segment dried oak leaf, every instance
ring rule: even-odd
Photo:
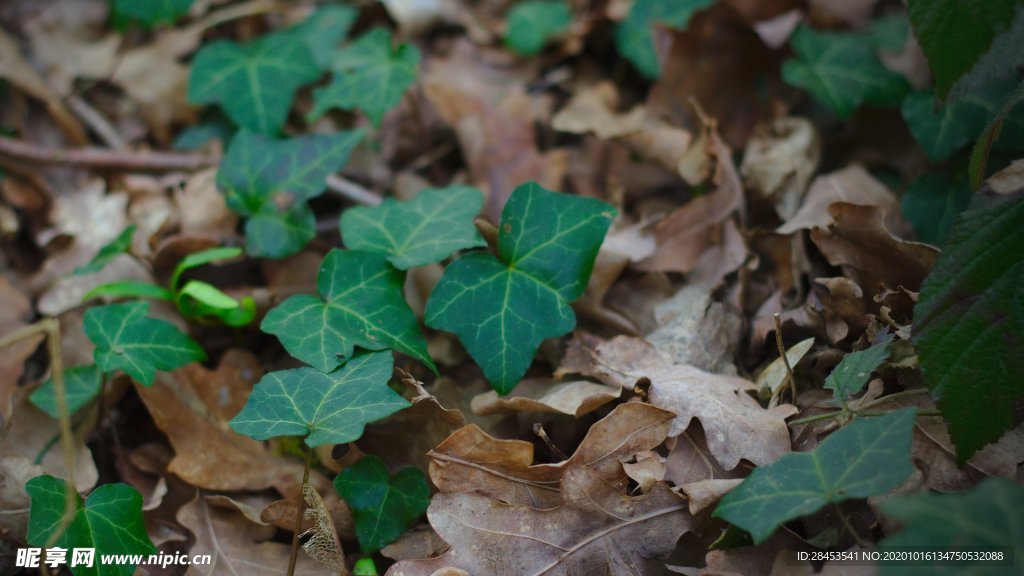
[[[672,363],[644,339],[619,336],[590,350],[590,366],[578,366],[582,373],[601,379],[608,383],[630,388],[643,379],[650,381],[649,398],[652,404],[676,414],[668,436],[677,436],[687,428],[694,417],[700,421],[706,434],[709,448],[717,461],[727,470],[734,469],[742,458],[760,466],[772,462],[790,450],[789,431],[785,419],[797,411],[791,404],[765,410],[749,393],[757,390],[755,383],[741,378],[709,373],[690,365]]]
[[[461,569],[471,574],[504,574],[560,576],[589,573],[597,569],[606,574],[647,574],[646,562],[670,554],[682,534],[691,528],[692,520],[684,500],[662,483],[656,484],[650,494],[636,498],[626,497],[586,466],[572,466],[566,470],[562,483],[565,505],[546,511],[505,504],[481,495],[464,493],[435,495],[427,513],[430,523],[442,538],[453,546],[449,552],[436,558],[398,562],[387,572],[388,576],[428,576],[445,567]]]
[[[474,397],[471,404],[473,412],[479,415],[506,414],[521,412],[562,414],[577,417],[587,414],[608,403],[618,399],[622,391],[621,387],[612,387],[587,381],[575,381],[556,383],[549,379],[524,379],[507,396],[499,396],[496,391],[489,391]]]
[[[473,492],[511,504],[547,509],[563,502],[564,490],[559,493],[559,485],[566,470],[573,465],[583,466],[595,472],[610,486],[621,486],[627,479],[620,462],[639,452],[652,449],[664,441],[673,414],[647,404],[627,403],[618,406],[607,416],[592,426],[572,457],[562,463],[533,465],[533,443],[516,440],[499,440],[488,435],[473,424],[457,431],[429,454],[431,460],[429,470],[431,479],[442,492],[453,493]]]
[[[875,206],[863,206],[837,201],[828,208],[833,222],[827,229],[816,229],[811,231],[811,238],[830,264],[854,270],[857,282],[869,293],[875,293],[881,285],[894,290],[900,286],[916,292],[938,258],[939,250],[926,244],[904,241],[894,236],[885,226],[883,209]]]

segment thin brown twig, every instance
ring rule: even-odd
[[[76,95],[72,95],[66,100],[70,108],[109,148],[120,150],[126,148],[126,144],[124,140],[103,114],[82,98]]]
[[[44,147],[13,138],[0,136],[0,155],[29,163],[72,165],[87,168],[150,172],[179,171],[193,171],[216,165],[220,160],[219,156],[202,154],[117,150],[109,150],[97,148],[86,148],[68,149]]]
[[[329,190],[357,203],[372,206],[380,205],[383,200],[381,196],[366,188],[354,182],[337,175],[332,175],[327,176],[326,183]]]
[[[791,391],[791,400],[794,405],[796,404],[797,391],[796,382],[788,358],[781,334],[782,330],[780,314],[776,313],[773,315],[775,327],[776,344],[786,369],[787,377]]]
[[[298,555],[300,531],[305,510],[305,494],[307,485],[308,485],[313,453],[312,449],[306,444],[306,457],[302,484],[298,496],[298,502],[295,519],[293,537],[290,554],[287,576],[293,576],[294,574]]]

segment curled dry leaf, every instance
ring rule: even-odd
[[[855,271],[855,278],[862,288],[873,293],[883,286],[893,289],[903,287],[916,292],[938,257],[939,250],[929,245],[901,240],[888,231],[883,219],[884,213],[880,207],[837,202],[828,207],[833,223],[826,229],[812,230],[811,238],[831,264]]]
[[[425,525],[415,527],[407,531],[396,541],[379,550],[382,555],[395,561],[428,558],[436,556],[446,551],[449,547],[431,527]]]
[[[629,478],[638,484],[641,493],[645,494],[650,492],[657,483],[664,480],[666,471],[665,458],[653,451],[646,451],[635,454],[634,461],[622,463],[623,469]]]
[[[680,486],[680,490],[688,498],[690,514],[696,515],[715,504],[726,494],[741,483],[743,479],[710,479],[690,483]]]
[[[899,213],[898,201],[891,191],[859,165],[853,165],[841,170],[817,177],[813,182],[799,210],[775,231],[781,234],[790,234],[802,229],[825,228],[833,221],[832,216],[829,212],[829,207],[836,202],[843,202],[865,206],[877,206],[888,219],[898,219]]]
[[[686,502],[662,483],[656,484],[650,494],[636,498],[626,496],[604,482],[598,474],[584,466],[573,466],[566,470],[561,486],[566,504],[550,510],[536,510],[528,507],[505,504],[481,495],[464,493],[436,495],[427,511],[430,523],[442,538],[452,546],[452,550],[437,558],[399,562],[388,571],[388,576],[428,576],[445,567],[458,568],[472,574],[506,574],[558,576],[586,573],[599,566],[611,574],[646,574],[644,567],[647,561],[669,555],[681,535],[692,528],[692,518],[686,509]]]
[[[592,426],[572,457],[562,463],[533,465],[533,444],[524,441],[494,439],[472,424],[457,431],[430,453],[430,478],[443,493],[473,492],[511,504],[548,509],[561,503],[564,493],[559,493],[559,483],[567,468],[576,464],[595,471],[609,486],[621,486],[627,479],[620,462],[639,452],[652,449],[663,442],[673,414],[647,404],[627,403],[618,406],[607,416]]]
[[[612,387],[587,381],[577,381],[554,383],[548,379],[528,379],[521,381],[507,396],[500,396],[493,390],[474,397],[471,404],[473,412],[479,415],[506,414],[519,412],[564,414],[579,418],[620,397],[622,391],[621,387]]]
[[[805,118],[789,117],[774,120],[771,124],[759,126],[748,143],[740,168],[740,172],[748,188],[773,204],[777,215],[784,220],[793,217],[799,208],[803,196],[820,160],[821,154],[821,141],[812,123]]]
[[[716,460],[727,470],[734,469],[742,457],[757,465],[769,464],[790,450],[790,438],[785,419],[797,411],[791,404],[764,410],[749,393],[757,391],[757,385],[745,379],[709,373],[690,365],[672,363],[645,340],[621,336],[599,344],[589,351],[590,365],[578,367],[582,373],[628,388],[643,379],[650,381],[649,397],[652,404],[676,414],[668,436],[677,436],[687,428],[694,417],[700,421],[707,436],[708,445]]]
[[[306,508],[304,513],[305,517],[313,519],[313,526],[303,534],[312,536],[301,546],[309,556],[318,562],[332,569],[337,576],[345,576],[349,574],[344,557],[344,553],[339,540],[338,533],[330,514],[318,492],[313,487],[306,485],[303,492]]]

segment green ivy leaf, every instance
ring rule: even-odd
[[[599,248],[616,212],[610,205],[595,199],[570,196],[546,190],[533,181],[515,188],[502,213],[498,242],[499,259],[488,253],[476,252],[463,256],[450,265],[430,296],[425,313],[427,326],[455,333],[496,390],[502,394],[509,392],[528,369],[537,348],[544,339],[562,335],[575,327],[575,315],[568,304],[581,296],[586,286]]]
[[[969,71],[989,49],[995,37],[1008,28],[1015,15],[1024,5],[1020,0],[984,0],[980,1],[946,0],[909,0],[908,11],[918,42],[925,54],[934,77],[937,93],[943,98],[958,79]]]
[[[657,25],[665,26],[680,30],[685,30],[692,16],[696,13],[713,5],[716,0],[636,0],[626,18],[615,28],[615,39],[618,51],[638,69],[647,78],[654,79],[660,75],[660,64],[655,50],[652,26]]]
[[[208,264],[231,259],[236,258],[242,255],[242,249],[237,247],[216,247],[189,254],[182,259],[175,268],[169,284],[172,290],[178,290],[178,286],[181,277],[184,272],[191,269]]]
[[[1008,81],[998,81],[971,92],[960,99],[938,108],[932,91],[917,92],[907,96],[902,105],[902,115],[915,139],[925,151],[931,161],[936,162],[946,159],[955,152],[975,142],[989,124],[1000,112],[1004,104],[1016,88],[1017,82],[1012,79]],[[1001,134],[996,144],[1004,147],[1008,145],[1020,149],[1024,144],[1024,105],[1017,105],[1005,118]]]
[[[886,492],[900,485],[913,471],[910,452],[916,409],[908,408],[875,418],[857,420],[829,436],[814,451],[789,453],[767,466],[756,468],[747,478],[720,501],[712,515],[750,532],[755,544],[763,542],[783,523],[815,512],[827,504],[836,503],[853,498],[865,498]]]
[[[911,223],[920,241],[939,246],[946,240],[955,220],[968,205],[972,197],[971,189],[967,179],[967,170],[960,169],[926,173],[911,183],[901,199],[901,212]]]
[[[318,118],[330,109],[335,107],[346,110],[358,109],[365,113],[375,125],[379,125],[385,113],[400,103],[405,92],[415,81],[421,58],[420,50],[412,45],[403,43],[393,49],[391,33],[387,29],[379,28],[365,34],[342,51],[335,60],[333,67],[336,72],[329,86],[314,91],[314,106],[310,116],[311,120]]]
[[[1024,314],[1021,289],[1024,282],[1024,200],[1024,190],[1008,195],[979,194],[955,225],[943,251],[921,289],[919,301],[914,312],[913,341],[919,355],[921,371],[947,423],[956,449],[958,462],[962,464],[984,445],[995,441],[1015,424],[1014,405],[1024,398],[1024,357]]]
[[[907,15],[902,13],[886,16],[877,19],[871,26],[869,32],[872,43],[876,49],[891,53],[896,53],[903,49],[908,37],[910,24]]]
[[[782,70],[783,78],[788,84],[805,89],[842,118],[848,117],[863,104],[882,106],[898,106],[910,87],[901,75],[886,68],[880,61],[875,52],[870,39],[863,34],[820,32],[802,25],[792,36],[791,45],[797,57],[784,62]]]
[[[102,371],[94,364],[71,368],[64,371],[66,400],[69,416],[90,402],[99,394],[102,380]],[[30,395],[30,401],[39,408],[55,419],[59,417],[56,399],[56,390],[51,377]]]
[[[131,23],[137,23],[149,28],[162,24],[172,24],[188,12],[194,0],[112,0],[112,20],[117,28],[122,29]]]
[[[100,556],[113,554],[146,556],[158,553],[147,534],[142,515],[142,496],[130,486],[119,483],[102,485],[93,491],[83,505],[81,497],[76,492],[74,517],[64,533],[59,536],[53,546],[67,549],[69,556],[74,548],[95,548],[95,560],[92,566],[77,566],[70,569],[74,576],[131,576],[137,567],[133,564],[100,564]],[[31,479],[24,486],[31,499],[31,505],[27,538],[29,545],[37,547],[47,546],[54,531],[61,524],[65,511],[67,485],[64,481],[45,474]]]
[[[394,369],[391,351],[358,354],[338,370],[328,374],[309,368],[302,368],[272,372],[266,375],[258,382],[243,409],[230,423],[232,430],[260,441],[282,436],[304,436],[306,445],[313,448],[321,445],[353,442],[362,435],[365,425],[409,406],[408,402],[387,385]]]
[[[885,515],[902,524],[902,529],[879,543],[879,551],[915,548],[958,550],[978,550],[995,547],[1019,549],[1019,544],[1024,541],[1024,488],[1009,480],[998,477],[989,477],[970,491],[954,494],[940,494],[924,493],[885,500],[882,504]],[[882,576],[911,576],[923,573],[941,576],[995,576],[1019,572],[1020,560],[1016,559],[1018,572],[1009,567],[1015,562],[1012,558],[1002,563],[971,563],[967,565],[956,565],[945,562],[924,565],[916,564],[879,562]]]
[[[834,400],[844,402],[853,395],[861,391],[868,381],[872,372],[880,366],[889,356],[889,345],[893,339],[893,335],[885,331],[877,337],[875,342],[867,349],[847,354],[825,380],[824,388],[833,390]]]
[[[346,468],[335,478],[334,484],[337,491],[353,510],[357,536],[363,552],[369,554],[397,540],[426,510],[430,502],[429,488],[423,471],[411,467],[403,469],[391,477],[382,459],[368,454],[353,465]]]
[[[317,80],[321,72],[305,44],[299,37],[286,31],[245,44],[238,44],[226,41],[216,41],[203,46],[194,58],[188,89],[188,101],[197,104],[218,104],[235,123],[250,130],[266,135],[276,135],[284,124],[298,89]]]
[[[326,256],[321,266],[317,281],[320,296],[300,295],[290,297],[267,314],[261,325],[262,331],[276,336],[291,355],[323,372],[331,372],[351,357],[356,346],[368,350],[381,350],[389,348],[405,353],[434,369],[417,321],[403,296],[404,274],[390,265],[384,255],[362,251],[347,251],[334,249]]]
[[[127,227],[115,238],[110,242],[102,247],[89,263],[75,269],[73,275],[82,275],[91,274],[100,271],[108,264],[118,256],[126,252],[131,248],[132,238],[137,227],[132,225]]]
[[[362,138],[363,131],[341,132],[330,135],[312,135],[277,141],[243,129],[233,140],[218,172],[217,183],[225,191],[228,207],[249,219],[246,223],[247,249],[251,255],[279,258],[296,253],[315,236],[315,217],[306,202],[324,192],[326,177],[344,167],[352,150]]]
[[[483,205],[483,194],[478,190],[468,186],[455,185],[444,188],[425,189],[406,203],[387,198],[379,207],[354,207],[344,212],[340,221],[342,239],[349,248],[386,254],[393,265],[402,270],[439,261],[458,250],[486,245],[472,221]]]
[[[120,369],[137,381],[147,386],[152,385],[156,370],[173,370],[194,361],[206,359],[206,354],[197,343],[169,322],[146,317],[150,305],[145,300],[90,308],[84,316],[83,326],[86,334],[95,345],[94,358],[97,365],[107,373]]]
[[[568,5],[561,1],[543,0],[532,0],[515,4],[509,12],[507,18],[506,47],[521,55],[528,56],[536,54],[543,48],[549,39],[559,36],[567,29],[571,22],[571,13]]]
[[[300,37],[313,57],[318,67],[323,71],[328,70],[338,50],[340,42],[345,38],[358,17],[358,11],[350,6],[342,5],[326,5],[321,7],[303,22],[293,27],[291,31]]]

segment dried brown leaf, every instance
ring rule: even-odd
[[[472,401],[473,412],[480,415],[507,414],[519,412],[563,414],[578,417],[587,414],[616,399],[621,395],[621,388],[608,386],[587,381],[575,381],[558,383],[548,379],[528,379],[521,381],[507,396],[500,396],[493,390],[474,397]]]

